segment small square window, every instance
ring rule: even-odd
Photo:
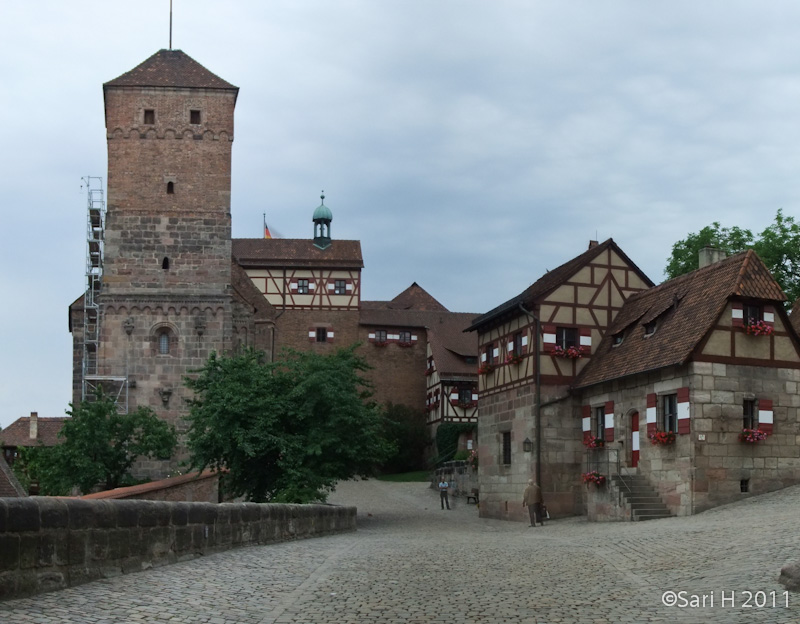
[[[316,329],[316,341],[319,342],[327,342],[327,328],[323,327],[320,327]]]
[[[144,124],[149,125],[155,124],[155,113],[154,109],[144,109]]]
[[[410,331],[400,331],[399,334],[399,341],[405,343],[411,343],[412,339]]]
[[[387,341],[387,332],[388,331],[380,329],[382,330],[376,330],[375,333],[375,341],[378,343],[386,343]]]
[[[342,295],[346,294],[346,280],[335,280],[334,289],[334,294],[338,295]]]
[[[298,294],[309,294],[309,279],[298,279]]]
[[[201,123],[201,111],[199,110],[190,110],[190,124],[192,124],[197,125]]]
[[[763,320],[763,311],[760,305],[743,305],[743,316],[744,324],[747,325],[754,324],[762,320]]]
[[[565,350],[569,349],[569,348],[578,346],[578,332],[577,328],[567,327],[558,327],[556,331],[556,345]]]

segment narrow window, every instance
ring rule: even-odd
[[[170,181],[167,184],[167,194],[174,194],[174,182]]]
[[[159,354],[164,355],[168,355],[170,352],[170,337],[168,331],[164,331],[159,334],[158,340],[159,338]]]
[[[155,124],[155,113],[154,109],[144,109],[144,124],[149,125]]]
[[[164,257],[162,261],[162,269],[165,270],[169,270],[170,266],[170,262],[168,257]]]
[[[605,435],[605,406],[598,406],[594,408],[595,419],[594,417],[594,436],[600,440],[603,440]]]
[[[662,430],[666,432],[677,432],[677,394],[669,394],[661,397],[662,401]]]
[[[740,480],[740,492],[745,493],[749,492],[749,479],[742,479],[744,480]]]
[[[298,279],[298,294],[309,294],[309,279]]]
[[[743,401],[743,428],[748,429],[757,429],[757,420],[756,401],[747,399]]]
[[[338,295],[342,295],[346,294],[346,280],[335,280],[334,294]]]
[[[485,348],[485,359],[487,364],[495,364],[495,359],[494,355],[495,347],[494,343],[489,343]]]
[[[327,342],[327,328],[323,327],[320,327],[316,329],[316,341],[319,342]]]
[[[190,124],[192,124],[196,125],[201,123],[201,111],[199,110],[190,110]]]
[[[512,355],[518,356],[522,355],[522,334],[519,332],[514,334],[513,339],[513,351]]]
[[[558,327],[556,331],[556,344],[566,351],[569,348],[578,346],[578,332],[577,328],[565,327]]]
[[[502,454],[503,464],[507,465],[511,464],[511,432],[503,432],[502,445]]]

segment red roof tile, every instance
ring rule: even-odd
[[[163,48],[133,69],[104,84],[104,87],[169,87],[237,90],[239,89],[211,72],[180,50],[168,50]]]
[[[323,250],[315,246],[312,240],[306,239],[232,239],[232,253],[236,262],[244,268],[306,267],[363,268],[360,241],[333,240],[330,246]]]
[[[4,457],[0,453],[0,498],[9,497],[26,497],[27,493],[20,483],[13,471],[7,463]]]
[[[415,282],[387,304],[387,307],[391,309],[409,309],[420,310],[447,311],[447,308],[439,302]]]
[[[575,380],[574,387],[584,387],[605,381],[683,363],[689,360],[694,350],[716,322],[731,297],[762,300],[774,303],[780,309],[786,297],[764,264],[754,251],[749,250],[633,295],[628,299],[608,330],[590,361]],[[644,324],[656,320],[656,332],[644,339]],[[613,346],[613,336],[623,331],[623,343]]]
[[[38,418],[38,436],[35,440],[30,438],[30,417],[21,417],[6,428],[0,431],[0,447],[31,447],[40,445],[53,446],[60,444],[63,440],[57,436],[68,417]]]

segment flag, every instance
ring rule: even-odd
[[[264,238],[267,239],[272,239],[273,237],[270,231],[265,218],[265,213],[264,215]]]

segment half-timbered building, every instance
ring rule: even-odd
[[[520,519],[528,516],[521,506],[521,494],[528,479],[534,474],[537,456],[541,467],[539,477],[550,512],[557,514],[580,514],[582,507],[582,492],[579,481],[582,453],[580,421],[571,416],[573,401],[569,394],[570,385],[590,360],[606,330],[629,297],[654,285],[611,239],[601,243],[591,242],[587,251],[544,275],[521,294],[474,320],[469,329],[478,333],[479,353],[479,392],[478,443],[480,467],[481,516]]]

